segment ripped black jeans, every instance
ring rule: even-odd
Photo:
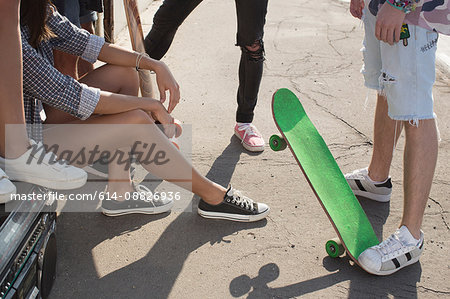
[[[263,37],[264,33],[265,18],[267,11],[268,0],[235,0],[238,26],[236,45],[241,47],[241,56],[239,68],[239,85],[237,93],[237,99],[238,107],[236,115],[236,121],[248,123],[252,122],[257,101],[258,93],[263,71],[264,51]],[[199,5],[202,0],[164,0],[154,17],[153,26],[151,30],[145,39],[145,48],[147,53],[153,58],[158,60],[162,58],[168,50],[174,38],[178,28],[192,11]]]

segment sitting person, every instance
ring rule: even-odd
[[[267,205],[255,202],[231,187],[227,189],[209,180],[197,172],[172,144],[164,133],[154,125],[154,119],[163,124],[171,137],[173,130],[169,127],[175,121],[159,100],[138,97],[138,77],[135,68],[153,70],[156,74],[157,83],[163,101],[166,91],[170,91],[170,112],[179,100],[179,87],[166,65],[162,62],[154,60],[143,54],[132,52],[104,42],[103,38],[90,34],[86,31],[79,29],[57,13],[48,0],[22,0],[21,17],[24,64],[24,99],[27,107],[26,116],[27,121],[38,125],[42,123],[40,112],[44,103],[53,108],[45,110],[47,124],[87,124],[91,126],[72,126],[69,139],[67,127],[54,125],[43,136],[45,144],[56,145],[63,151],[79,152],[85,148],[113,152],[132,147],[137,151],[144,153],[149,152],[148,145],[152,144],[165,153],[166,163],[158,165],[145,160],[138,161],[146,170],[157,176],[193,192],[201,197],[198,213],[203,217],[241,221],[256,221],[265,218],[270,211]],[[55,48],[78,56],[93,63],[98,59],[108,64],[94,70],[78,81],[68,76],[64,76],[53,67],[52,52]],[[101,203],[104,214],[113,216],[134,213],[157,213],[167,211],[171,205],[170,201],[156,201],[147,200],[134,202],[116,200]],[[109,164],[109,179],[107,191],[118,194],[128,194],[136,192],[131,182],[129,171],[114,161]],[[124,124],[111,130],[101,130],[96,128],[102,124]],[[70,161],[77,166],[86,166],[86,161]],[[41,18],[35,18],[35,13],[40,10]],[[139,125],[132,128],[125,125]]]
[[[45,159],[40,163],[33,159],[28,162],[31,150],[30,143],[25,126],[24,109],[22,97],[22,67],[19,22],[19,0],[0,0],[0,43],[2,47],[0,51],[2,59],[0,61],[0,166],[7,169],[7,174],[0,168],[0,204],[9,202],[17,187],[10,180],[20,180],[44,186],[60,189],[78,188],[85,184],[87,175],[83,170],[75,167],[59,164],[51,166],[47,163],[51,156],[42,152]]]

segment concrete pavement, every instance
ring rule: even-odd
[[[356,298],[371,297],[439,298],[450,295],[448,277],[450,273],[449,254],[449,214],[450,172],[447,167],[450,156],[449,105],[450,77],[438,69],[435,91],[435,102],[441,135],[439,159],[433,186],[424,219],[425,250],[420,262],[388,277],[377,277],[367,274],[347,258],[333,259],[327,257],[323,244],[336,235],[290,152],[273,153],[268,147],[264,153],[257,155],[246,152],[232,135],[236,105],[237,72],[240,50],[235,46],[235,10],[233,1],[209,0],[201,4],[180,29],[172,47],[164,59],[182,87],[182,101],[173,113],[175,117],[193,126],[193,164],[202,173],[222,185],[232,183],[252,198],[269,204],[273,210],[267,220],[251,224],[205,220],[193,213],[175,213],[157,216],[128,216],[112,218],[92,213],[81,214],[65,213],[58,219],[58,274],[51,298],[270,298],[320,297]],[[372,148],[372,121],[376,95],[364,88],[360,71],[362,60],[360,51],[363,32],[360,22],[350,16],[346,4],[331,0],[317,1],[269,1],[265,40],[267,61],[254,123],[267,139],[276,131],[270,109],[271,94],[280,87],[288,87],[297,93],[311,119],[322,134],[343,172],[366,166],[369,161]],[[361,202],[372,222],[378,237],[384,238],[394,231],[400,220],[402,208],[402,160],[404,140],[403,136],[396,150],[391,174],[395,185],[391,204],[380,204],[365,200]],[[141,17],[147,31],[151,23],[152,15],[162,1],[155,1]],[[125,30],[118,42],[129,47],[128,34]]]

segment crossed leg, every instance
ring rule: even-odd
[[[211,204],[217,204],[222,202],[226,189],[219,185],[209,180],[197,172],[183,156],[180,151],[173,146],[164,133],[155,126],[151,117],[143,110],[137,109],[131,111],[108,115],[95,115],[84,121],[78,120],[63,112],[55,110],[47,112],[48,123],[52,123],[85,125],[87,126],[73,126],[69,132],[65,126],[55,126],[47,130],[44,135],[46,144],[52,145],[56,143],[61,151],[67,150],[76,153],[80,152],[82,148],[93,149],[97,146],[99,152],[106,151],[114,154],[118,149],[125,149],[136,145],[135,151],[146,153],[150,148],[143,146],[155,144],[155,150],[164,152],[167,163],[160,165],[143,160],[141,164],[146,170],[159,177],[195,193]],[[134,69],[107,65],[90,73],[82,78],[82,82],[106,91],[137,94],[138,86],[136,73]],[[126,192],[126,184],[131,188],[129,181],[129,175],[122,166],[112,166],[114,171],[110,175],[110,180],[122,182],[127,178],[127,183],[122,185],[120,190]],[[82,161],[72,161],[78,166],[83,166]],[[109,123],[122,126],[91,126],[94,125],[109,125]],[[112,187],[120,188],[112,183]],[[132,78],[127,81],[123,78]],[[70,138],[66,137],[70,134]]]

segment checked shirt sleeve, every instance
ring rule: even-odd
[[[66,112],[74,116],[83,120],[87,119],[93,112],[100,98],[100,89],[92,88],[80,83],[69,76],[65,76],[57,70],[45,59],[24,39],[22,39],[23,61],[23,78],[24,94],[28,97],[36,98],[51,106]]]
[[[67,18],[63,17],[57,12],[51,9],[47,23],[49,27],[56,36],[50,40],[54,48],[73,55],[78,56],[91,63],[95,63],[97,60],[101,49],[105,42],[104,38],[91,34],[85,30],[81,29],[70,23]]]

